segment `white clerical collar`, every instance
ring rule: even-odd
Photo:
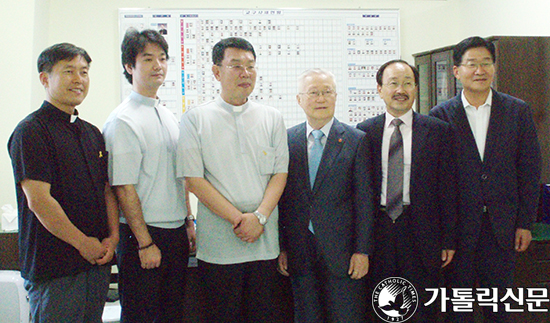
[[[243,104],[239,106],[235,106],[224,101],[222,97],[221,99],[221,96],[218,96],[215,101],[216,101],[217,104],[231,112],[235,113],[239,113],[244,111],[248,108],[249,104],[250,101],[248,100]]]
[[[160,101],[160,99],[156,98],[152,98],[144,96],[134,91],[133,90],[130,94],[130,98],[135,101],[141,104],[142,105],[152,107],[157,107]]]
[[[77,109],[75,109],[73,114],[70,117],[70,123],[73,123],[77,121],[78,117],[79,114]]]

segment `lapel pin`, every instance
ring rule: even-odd
[[[102,151],[99,151],[99,158],[102,158],[103,156]]]
[[[341,143],[343,141],[342,138],[339,138],[338,141],[339,142]]]

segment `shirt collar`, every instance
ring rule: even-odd
[[[49,114],[56,119],[57,119],[64,122],[73,123],[77,121],[78,119],[78,110],[76,109],[75,108],[74,113],[75,114],[71,115],[61,110],[56,107],[51,103],[45,100],[43,103],[42,108]]]
[[[412,127],[413,117],[413,112],[411,108],[409,111],[408,111],[403,115],[397,118],[403,121],[404,126]],[[397,119],[396,118],[388,112],[386,110],[385,115],[385,128],[388,128],[393,119]]]
[[[473,107],[468,101],[465,96],[464,93],[464,91],[461,91],[461,98],[464,109],[470,106]],[[487,106],[490,107],[492,104],[492,90],[490,87],[490,91],[488,96],[484,104],[479,107]]]
[[[322,131],[327,139],[330,132],[330,130],[334,122],[334,116],[331,120],[320,129],[318,129]],[[314,130],[306,120],[306,137],[307,139],[313,130]]]
[[[250,100],[246,100],[248,101],[242,105],[238,106],[235,106],[228,103],[224,101],[221,97],[222,96],[218,96],[215,101],[218,105],[232,113],[240,113],[245,111],[249,106]]]
[[[144,106],[152,107],[156,108],[160,102],[160,99],[156,99],[144,96],[134,91],[133,90],[130,94],[130,96],[131,100],[135,101]]]

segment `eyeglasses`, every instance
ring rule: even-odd
[[[480,67],[482,67],[484,69],[486,69],[491,67],[495,64],[492,62],[485,62],[479,63],[469,62],[465,64],[459,64],[471,70],[476,70]]]
[[[229,69],[238,73],[242,73],[246,70],[249,73],[255,73],[257,70],[258,69],[254,66],[233,65],[232,65],[226,65],[222,67],[225,67]],[[217,65],[220,66],[222,65]]]
[[[335,95],[337,93],[333,90],[326,90],[322,91],[316,91],[302,92],[298,94],[304,94],[312,98],[319,98],[320,96],[327,97],[331,97]]]
[[[400,86],[405,90],[410,90],[414,89],[416,85],[415,83],[410,81],[406,81],[402,83],[400,83],[396,81],[392,81],[383,85],[387,86],[390,89],[394,90],[398,88]]]

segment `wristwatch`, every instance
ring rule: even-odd
[[[259,222],[261,225],[265,225],[267,222],[267,217],[259,212],[258,210],[257,210],[252,213],[258,218]]]

